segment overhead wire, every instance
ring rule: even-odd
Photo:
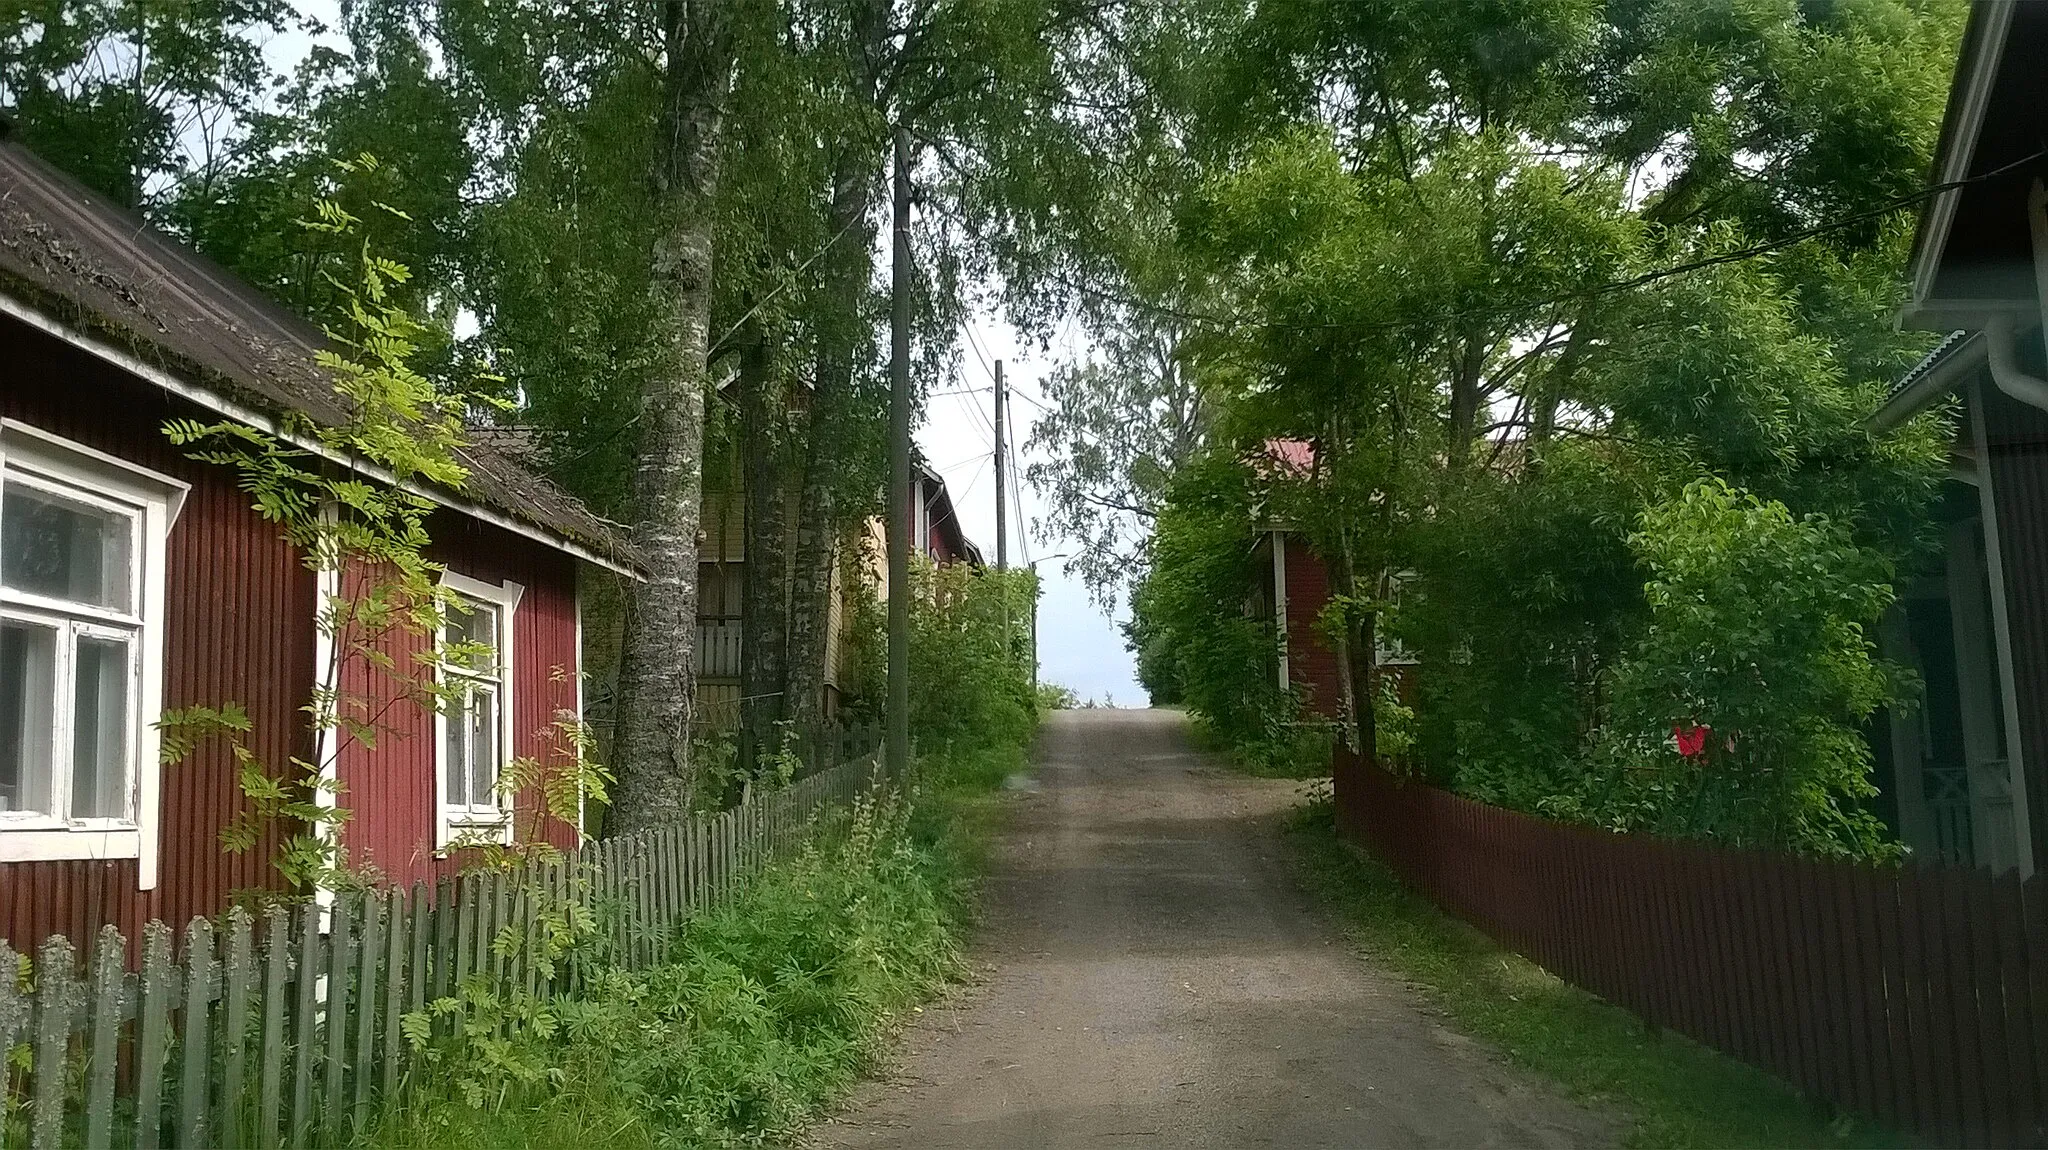
[[[1698,270],[1759,258],[1833,232],[1879,219],[1947,192],[1993,179],[2048,157],[2048,146],[1997,168],[1961,179],[1929,185],[1876,206],[1829,219],[1772,240],[1545,297],[1442,312],[1433,316],[1394,320],[1328,321],[1313,323],[1291,323],[1271,320],[1251,323],[1175,307],[1054,276],[1069,289],[1112,303],[1220,331],[1262,328],[1286,331],[1349,330],[1393,330],[1500,316],[1546,308],[1644,286]]]

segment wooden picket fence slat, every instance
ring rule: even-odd
[[[2048,1145],[2048,876],[1931,865],[1879,867],[1601,831],[1492,807],[1391,773],[1339,747],[1332,761],[1338,829],[1384,862],[1411,888],[1563,978],[1662,1026],[1770,1071],[1810,1096],[1944,1145]]]
[[[597,917],[606,933],[608,961],[637,969],[665,962],[684,921],[736,896],[754,873],[792,851],[861,795],[894,784],[878,761],[879,729],[856,728],[808,736],[799,746],[805,769],[778,791],[746,795],[740,807],[569,851],[559,861],[450,877],[401,889],[336,894],[327,905],[273,906],[258,919],[239,907],[214,920],[195,919],[178,934],[159,921],[146,924],[137,970],[128,969],[128,940],[111,925],[103,929],[87,955],[60,935],[41,942],[26,986],[15,978],[22,956],[0,940],[0,1055],[28,1056],[25,1073],[0,1056],[0,1148],[292,1146],[346,1144],[374,1124],[379,1103],[402,1089],[412,1045],[404,1035],[404,1016],[461,991],[465,977],[484,977],[501,993],[574,994],[588,975],[577,955],[545,975],[532,960],[547,913],[573,899]]]

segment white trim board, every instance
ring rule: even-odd
[[[517,649],[515,640],[518,610],[525,587],[515,581],[493,584],[451,571],[443,571],[440,584],[469,599],[494,606],[499,610],[498,681],[498,756],[500,770],[516,756]],[[457,821],[452,815],[447,796],[447,714],[439,705],[434,711],[435,853],[443,855],[458,837]],[[513,841],[515,831],[516,795],[505,795],[497,807],[498,819],[462,820],[461,831],[496,830],[505,844]],[[437,650],[442,638],[437,633],[433,638]]]

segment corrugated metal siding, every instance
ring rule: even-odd
[[[235,486],[231,472],[190,462],[170,447],[160,431],[165,419],[206,414],[12,319],[0,318],[0,343],[7,365],[0,387],[0,414],[190,482],[192,489],[167,543],[164,706],[241,702],[256,728],[248,744],[264,762],[280,764],[307,751],[299,709],[312,684],[312,577]],[[177,923],[225,908],[235,891],[279,885],[272,861],[277,833],[245,855],[225,854],[217,834],[240,804],[232,759],[224,748],[209,745],[163,774],[159,881],[155,891],[137,891],[134,861],[0,864],[0,936],[19,949],[34,946],[52,932],[86,939],[102,924],[118,925],[133,940],[150,917]]]
[[[568,556],[488,525],[441,513],[431,523],[432,557],[454,572],[487,582],[517,581],[525,588],[514,617],[513,754],[555,762],[555,742],[547,731],[558,711],[575,709],[579,653],[576,646],[574,565]],[[336,772],[345,790],[341,802],[353,812],[342,838],[353,863],[374,865],[394,882],[409,883],[459,871],[460,860],[434,858],[436,787],[433,713],[415,700],[399,698],[393,680],[357,659],[344,668],[343,694],[371,700],[381,728],[375,747],[346,746]],[[385,645],[407,674],[425,638],[400,635]],[[528,835],[543,804],[538,793],[522,793],[517,800],[519,834]],[[564,849],[576,843],[577,829],[567,823],[546,819],[543,837]]]
[[[1285,565],[1287,602],[1289,675],[1292,682],[1306,693],[1308,709],[1324,717],[1337,718],[1342,708],[1342,693],[1336,656],[1315,630],[1316,621],[1330,598],[1329,576],[1325,564],[1299,536],[1289,533],[1286,537]]]
[[[2048,415],[1997,393],[1987,385],[1983,393],[2002,563],[2004,570],[2023,763],[2036,866],[2048,859]]]

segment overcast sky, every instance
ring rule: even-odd
[[[1021,474],[1034,458],[1025,451],[1031,426],[1041,411],[1038,381],[1052,365],[1083,350],[1073,338],[1057,342],[1051,352],[1026,356],[1009,324],[983,313],[971,322],[960,339],[960,379],[935,388],[915,439],[926,457],[944,477],[965,531],[993,564],[996,553],[993,459],[993,361],[1002,359],[1011,393],[1009,437],[1014,445],[1024,523],[1019,525],[1013,501],[1008,528],[1012,564],[1038,559],[1043,588],[1039,627],[1040,679],[1069,686],[1084,698],[1100,702],[1107,698],[1120,706],[1145,706],[1146,700],[1116,621],[1090,602],[1084,585],[1066,574],[1063,561],[1044,559],[1072,551],[1076,545],[1070,539],[1043,540],[1032,528],[1043,515],[1043,504]]]

